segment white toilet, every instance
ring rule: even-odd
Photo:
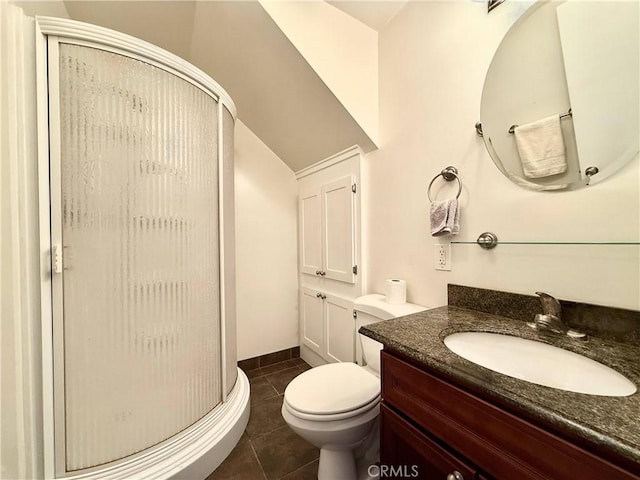
[[[318,480],[357,480],[371,478],[367,468],[378,460],[379,446],[379,427],[378,418],[381,387],[380,378],[380,351],[383,345],[358,333],[356,337],[356,359],[361,366],[354,363],[334,363],[313,368],[303,373],[290,382],[285,391],[282,412],[283,418],[296,433],[321,449],[318,474]],[[357,298],[353,308],[357,312],[356,331],[364,325],[423,311],[425,307],[413,304],[394,305],[386,302],[384,295],[372,294]]]

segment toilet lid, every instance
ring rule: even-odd
[[[356,409],[372,402],[380,395],[380,379],[353,363],[334,363],[313,368],[296,377],[290,382],[285,391],[285,399],[292,408],[300,412],[313,414],[326,415],[341,413]]]

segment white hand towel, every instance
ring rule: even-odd
[[[517,146],[525,177],[536,178],[544,177],[565,172],[567,168],[564,143],[560,123],[560,118],[557,114],[541,120],[517,127],[514,132]]]
[[[440,201],[432,201],[430,208],[430,212],[431,232],[432,236],[454,235],[459,232],[459,206],[456,198]]]

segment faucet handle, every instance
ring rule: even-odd
[[[540,298],[544,315],[553,315],[559,318],[561,311],[561,307],[560,303],[557,299],[550,295],[546,293],[542,292],[535,292]]]

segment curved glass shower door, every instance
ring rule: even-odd
[[[62,428],[65,471],[73,471],[99,465],[139,452],[172,436],[196,422],[221,402],[220,279],[218,129],[219,107],[217,99],[175,73],[129,56],[82,45],[56,43],[57,60],[49,56],[52,171],[52,240],[62,254],[61,274],[54,276],[54,320],[56,412],[63,414]]]

